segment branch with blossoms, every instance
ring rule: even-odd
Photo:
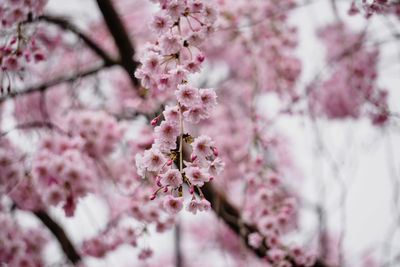
[[[136,52],[133,42],[111,0],[96,1],[107,25],[99,31],[108,30],[119,52],[119,58],[113,59],[98,45],[64,18],[29,13],[15,21],[45,21],[77,35],[105,63],[75,74],[59,77],[18,92],[10,92],[0,99],[15,98],[16,119],[20,122],[25,120],[21,110],[35,111],[35,106],[44,104],[44,93],[38,105],[34,93],[50,92],[45,97],[53,104],[46,105],[46,115],[28,114],[34,123],[21,123],[17,128],[52,128],[54,122],[66,129],[66,133],[41,137],[27,170],[17,169],[18,148],[7,145],[0,146],[0,178],[11,198],[20,209],[33,211],[54,234],[62,246],[67,257],[75,264],[86,255],[101,258],[121,245],[142,246],[137,240],[147,232],[147,227],[154,226],[157,232],[162,232],[174,226],[176,215],[184,208],[194,214],[212,209],[234,232],[234,237],[246,245],[246,251],[252,251],[267,265],[280,266],[330,266],[326,259],[330,249],[321,245],[322,252],[317,260],[306,246],[290,245],[284,235],[295,228],[298,217],[296,192],[285,185],[287,161],[281,159],[280,142],[279,136],[268,132],[273,124],[259,111],[255,101],[266,92],[274,92],[292,105],[300,99],[294,87],[301,71],[300,61],[292,53],[297,44],[296,29],[287,23],[287,12],[297,4],[292,0],[239,2],[219,1],[221,17],[211,1],[193,0],[153,0],[160,8],[150,22],[150,42],[145,45],[139,34],[135,40],[143,51]],[[99,234],[84,241],[80,247],[75,248],[60,227],[44,211],[46,206],[62,207],[67,217],[74,216],[77,205],[86,195],[101,193],[110,208],[110,223]],[[124,87],[138,95],[121,93],[109,107],[105,96],[100,106],[108,112],[92,109],[82,110],[82,106],[75,94],[69,99],[67,93],[49,89],[96,73],[108,67],[118,65],[130,78],[125,81],[119,75],[113,93]],[[349,35],[350,45],[342,47],[335,42],[333,61],[338,62],[359,52],[361,60],[346,62],[345,70],[355,75],[357,84],[364,90],[366,99],[385,104],[385,94],[371,99],[366,83],[374,82],[374,68],[377,56],[359,45],[353,34],[345,32],[345,36]],[[37,43],[27,41],[18,25],[15,29],[19,36],[6,41],[3,65],[7,74],[12,71],[18,75],[24,68],[18,63],[24,59],[45,60]],[[207,55],[217,55],[214,61],[225,61],[230,74],[229,79],[218,86],[220,103],[225,104],[217,106],[216,92],[211,88],[200,88],[192,82],[193,74],[199,73]],[[343,105],[330,105],[332,99],[347,100],[332,82],[323,83],[329,94],[316,95],[315,100],[327,117],[356,116]],[[139,138],[125,142],[124,127],[117,121],[134,119],[144,114],[151,123],[140,130]],[[133,219],[144,224],[136,229],[123,226],[121,222],[124,218]],[[349,87],[339,86],[349,91],[357,90],[343,74],[338,80]],[[146,259],[152,255],[151,249],[144,246],[138,255],[139,259]],[[333,26],[322,31],[322,37],[338,36]],[[118,188],[118,194],[108,196],[110,183]],[[217,17],[221,20],[222,30],[215,35]],[[178,250],[177,264],[183,264],[185,254],[180,258]],[[235,189],[242,189],[243,197],[236,195]],[[221,133],[226,131],[233,133],[228,138]],[[127,109],[123,103],[127,98],[130,102]],[[7,262],[16,259],[7,254]],[[200,132],[208,127],[207,136]],[[243,23],[249,26],[241,32]],[[63,106],[57,110],[53,106]]]
[[[198,89],[188,84],[188,75],[199,71],[204,58],[200,48],[202,42],[206,40],[210,33],[214,31],[214,23],[216,19],[216,11],[213,5],[197,1],[185,3],[173,2],[169,3],[160,1],[161,10],[152,18],[151,27],[159,35],[154,44],[149,44],[142,59],[142,66],[137,69],[135,73],[152,98],[165,98],[173,100],[171,92],[175,93],[177,105],[173,106],[168,106],[162,114],[152,120],[151,124],[156,125],[162,116],[163,120],[159,126],[155,126],[155,140],[151,148],[145,151],[143,155],[137,155],[136,160],[139,175],[151,183],[155,183],[158,187],[150,197],[151,201],[158,197],[163,197],[163,207],[169,214],[176,214],[182,209],[186,194],[191,199],[185,208],[194,214],[198,211],[209,210],[212,203],[219,203],[216,211],[238,235],[242,235],[248,247],[252,247],[258,256],[264,257],[272,264],[303,266],[321,266],[321,262],[314,263],[314,257],[297,247],[289,249],[282,245],[278,238],[278,233],[274,232],[275,225],[271,218],[267,217],[256,228],[242,222],[240,213],[219,193],[208,184],[222,171],[224,164],[218,156],[218,151],[213,140],[207,136],[201,136],[195,137],[185,131],[184,123],[196,124],[203,119],[208,118],[210,112],[216,104],[216,93],[211,89]],[[282,207],[277,208],[282,225],[286,224],[293,206],[283,200]],[[263,200],[267,201],[270,197],[269,192],[264,192]],[[190,156],[184,156],[184,146]],[[194,194],[195,190],[200,197],[198,201]],[[183,192],[184,188],[188,188],[188,195]],[[260,228],[265,230],[262,234],[258,233]],[[271,179],[272,185],[277,184],[276,177],[274,183]]]
[[[201,192],[201,187],[212,179],[222,171],[223,164],[218,157],[218,151],[210,137],[206,136],[194,137],[184,129],[190,123],[195,124],[202,120],[210,117],[210,113],[216,104],[216,95],[213,89],[198,89],[188,83],[189,73],[197,73],[204,58],[199,47],[206,37],[214,31],[214,23],[217,17],[214,6],[197,1],[190,4],[176,2],[167,4],[159,3],[164,6],[162,10],[156,14],[151,24],[154,31],[159,35],[155,45],[149,45],[142,60],[142,65],[135,72],[136,77],[140,79],[142,86],[148,90],[147,95],[153,98],[166,98],[171,101],[175,98],[177,105],[167,106],[165,110],[150,123],[155,126],[161,118],[164,120],[155,129],[155,141],[151,148],[145,151],[143,155],[137,155],[136,162],[139,174],[144,178],[157,184],[158,188],[149,198],[155,199],[157,195],[163,195],[164,208],[171,214],[175,214],[181,210],[183,206],[184,185],[188,187],[191,199],[187,209],[195,213],[201,211],[210,209],[210,204]],[[189,161],[184,161],[183,154],[184,143],[192,144],[193,152]],[[200,200],[196,200],[194,193],[195,187],[200,193]]]
[[[151,149],[144,152],[143,156],[137,156],[138,171],[148,182],[156,184],[158,188],[149,198],[163,197],[163,207],[168,214],[175,214],[183,208],[184,191],[187,187],[190,199],[186,209],[193,213],[210,209],[211,203],[222,203],[223,209],[216,212],[240,235],[244,226],[248,230],[244,233],[247,244],[254,243],[254,238],[257,231],[253,228],[240,222],[240,213],[223,197],[216,197],[212,187],[204,187],[205,193],[201,189],[222,171],[224,164],[218,156],[218,151],[213,140],[207,136],[195,137],[185,129],[189,126],[209,117],[216,104],[216,93],[211,89],[199,89],[189,84],[189,74],[199,72],[204,56],[201,51],[201,44],[215,29],[214,23],[217,17],[215,6],[199,1],[195,1],[186,7],[186,3],[173,2],[162,6],[162,10],[153,18],[152,27],[158,35],[158,41],[148,46],[147,51],[142,59],[142,66],[135,71],[136,77],[140,79],[148,97],[161,101],[176,101],[175,105],[169,106],[152,121],[153,126],[161,121],[160,125],[155,127],[155,141]],[[66,178],[53,173],[50,167],[44,165],[50,156],[56,158],[65,158],[64,151],[85,150],[77,141],[62,137],[59,141],[65,148],[57,147],[58,141],[42,140],[41,145],[43,152],[37,156],[34,164],[36,176],[49,178],[38,182],[49,186],[45,198],[53,205],[64,202],[64,208],[67,216],[72,216],[76,205],[76,200],[90,191],[88,183],[75,188],[74,182],[81,174],[72,169]],[[128,72],[135,63],[130,61],[135,50],[127,39],[126,31],[109,1],[97,1],[103,13],[108,26],[119,47],[120,52],[129,62],[124,67]],[[106,244],[104,249],[97,250],[95,238],[93,242],[85,242],[84,249],[88,255],[102,255],[109,247],[114,248],[115,244]],[[252,245],[258,255],[265,257],[268,250],[263,243],[257,249]],[[191,156],[184,161],[184,144],[189,144],[192,149]],[[272,254],[271,261],[283,261],[281,253]],[[80,159],[75,156],[66,165],[70,168]],[[50,84],[67,81],[72,81],[75,77],[58,79]],[[28,92],[47,89],[47,85],[24,91]],[[90,155],[95,158],[98,153],[91,151],[94,147],[88,147]],[[92,177],[92,173],[85,172],[81,175]],[[65,182],[67,191],[59,187]],[[194,196],[196,190],[201,198]]]

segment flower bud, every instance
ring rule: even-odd
[[[157,186],[161,187],[162,186],[161,181],[162,178],[159,176],[156,177],[156,182]]]
[[[157,124],[158,121],[158,117],[154,118],[151,122],[151,126],[152,124],[153,126]]]
[[[218,156],[218,152],[217,148],[212,146],[211,148],[215,157],[217,157]]]

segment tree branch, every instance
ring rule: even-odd
[[[112,66],[116,64],[116,62],[110,62],[109,64],[105,64],[95,67],[90,68],[84,71],[71,75],[61,76],[49,81],[20,90],[16,91],[13,91],[4,95],[0,97],[0,103],[6,100],[6,99],[13,98],[23,95],[32,93],[37,92],[45,91],[46,89],[62,83],[68,82],[72,82],[80,78],[94,74],[107,67],[108,67]]]
[[[44,211],[36,211],[33,213],[37,216],[36,217],[40,219],[45,226],[51,231],[58,241],[62,248],[62,249],[67,257],[73,264],[77,264],[81,259],[81,257],[76,250],[74,246],[71,242],[62,228]]]
[[[122,22],[113,5],[110,0],[97,0],[97,3],[101,12],[102,12],[104,19],[109,30],[114,39],[116,45],[119,51],[120,57],[121,65],[127,72],[135,88],[139,85],[138,79],[133,75],[140,62],[135,61],[133,58],[135,54],[135,50],[133,45],[127,32]]]
[[[17,125],[12,129],[4,132],[0,132],[0,138],[3,137],[8,134],[14,130],[20,130],[36,128],[43,128],[53,130],[53,129],[57,131],[58,133],[67,135],[65,134],[68,134],[58,126],[55,124],[49,121],[31,121],[33,122],[28,122],[19,124]]]
[[[201,188],[205,197],[211,204],[211,206],[216,214],[239,236],[242,236],[244,239],[247,247],[255,253],[259,258],[264,258],[269,248],[263,243],[259,248],[254,248],[250,246],[248,238],[249,234],[259,231],[255,227],[246,224],[242,222],[239,210],[235,207],[227,200],[223,194],[222,194],[209,183],[207,183]],[[317,260],[313,267],[329,267],[321,260]],[[291,260],[294,267],[298,266]]]
[[[34,20],[43,21],[45,21],[56,25],[62,28],[63,29],[68,30],[72,32],[78,36],[84,43],[100,57],[104,60],[105,65],[115,64],[115,60],[110,57],[102,48],[83,33],[66,19],[61,17],[52,16],[52,15],[47,14],[38,17]]]

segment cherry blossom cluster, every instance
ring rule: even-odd
[[[159,198],[152,200],[148,197],[153,194],[155,183],[149,183],[145,181],[137,174],[137,170],[135,162],[135,155],[142,152],[147,148],[151,147],[154,141],[154,134],[153,130],[150,126],[146,125],[139,130],[139,136],[128,141],[127,153],[116,161],[111,161],[109,172],[112,177],[117,189],[117,194],[113,191],[104,190],[106,200],[109,207],[111,222],[104,231],[93,237],[85,241],[81,249],[84,254],[96,257],[102,257],[107,253],[112,251],[122,244],[129,244],[135,247],[144,230],[154,226],[155,231],[159,233],[163,232],[172,228],[175,223],[174,214],[170,214],[163,208],[163,199]],[[121,226],[124,219],[131,220],[133,219],[141,224],[144,228],[134,229]],[[152,252],[147,248],[144,248],[139,251],[138,259],[144,259],[151,256]],[[129,230],[128,234],[119,234]]]
[[[365,0],[359,1],[353,1],[348,11],[349,14],[352,15],[362,12],[363,12],[366,18],[370,17],[374,14],[393,14],[396,16],[400,18],[400,4],[398,1],[394,0],[375,0],[369,1]]]
[[[24,27],[21,23],[36,16],[40,13],[47,2],[47,0],[39,0],[35,1],[23,0],[4,0],[0,5],[0,27],[4,29],[8,29],[1,38],[0,51],[0,93],[11,90],[11,74],[15,74],[23,79],[22,73],[24,69],[25,64],[30,61],[39,62],[45,60],[45,54],[42,47],[36,43],[34,38],[33,38],[23,29]]]
[[[296,228],[298,211],[297,198],[293,191],[285,183],[287,176],[295,169],[288,154],[287,141],[279,134],[273,132],[274,122],[265,115],[258,111],[259,107],[254,104],[253,96],[247,94],[246,84],[228,83],[221,88],[221,101],[232,105],[219,106],[213,116],[211,122],[203,126],[202,130],[207,131],[214,139],[224,156],[222,160],[226,163],[226,167],[217,182],[221,189],[226,193],[228,198],[240,208],[242,213],[241,217],[244,223],[254,226],[257,231],[250,234],[247,242],[254,248],[267,247],[266,260],[274,266],[292,266],[293,261],[299,266],[311,266],[314,262],[315,255],[311,250],[288,243],[285,239],[285,235]],[[220,131],[229,131],[231,134],[229,139],[220,135]]]
[[[18,123],[28,123],[34,121],[54,121],[52,122],[64,121],[65,115],[65,111],[70,105],[70,101],[67,96],[66,87],[60,87],[54,90],[47,92],[44,96],[41,92],[33,93],[17,98],[14,102],[14,111],[13,115]]]
[[[66,216],[73,216],[78,199],[85,196],[88,193],[94,191],[94,182],[97,178],[95,173],[93,164],[86,155],[84,149],[84,141],[77,137],[73,138],[61,136],[44,137],[40,142],[37,150],[32,161],[32,176],[36,184],[36,187],[42,196],[44,203],[55,206],[62,203]]]
[[[151,27],[158,35],[156,43],[148,46],[142,59],[142,65],[135,73],[136,77],[141,79],[142,86],[148,90],[151,98],[169,100],[175,94],[177,105],[167,106],[163,112],[150,123],[155,126],[155,141],[151,148],[145,151],[143,155],[138,155],[136,161],[139,175],[145,178],[152,179],[158,188],[149,198],[154,199],[159,191],[171,193],[164,196],[163,201],[164,210],[171,214],[175,214],[183,208],[183,201],[182,194],[183,184],[187,184],[192,199],[186,208],[193,213],[210,209],[210,204],[202,194],[200,188],[221,172],[223,164],[218,157],[218,151],[210,137],[202,136],[195,138],[188,133],[184,132],[184,125],[190,124],[197,124],[201,120],[209,118],[216,103],[216,94],[213,89],[200,89],[193,86],[188,82],[188,74],[200,71],[200,64],[205,60],[200,48],[201,43],[214,31],[217,12],[214,5],[208,2],[197,0],[180,1],[172,0],[170,1],[158,1],[162,10],[155,14],[151,23]],[[193,153],[184,161],[183,145],[192,145]],[[196,187],[200,194],[200,200],[196,200],[194,193]],[[192,55],[197,51],[196,56]]]
[[[205,59],[200,49],[202,44],[210,34],[214,32],[215,28],[214,24],[217,18],[217,11],[214,5],[210,1],[195,0],[179,1],[175,0],[159,1],[152,1],[160,4],[161,10],[154,15],[149,27],[157,34],[157,41],[153,44],[148,44],[141,59],[142,65],[135,71],[135,76],[140,79],[143,87],[147,90],[146,96],[154,100],[156,99],[160,101],[171,99],[175,90],[183,81],[187,81],[188,75],[200,71],[200,65]]]
[[[5,45],[0,45],[0,93],[4,93],[5,91],[10,92],[12,85],[11,83],[12,79],[10,76],[12,74],[16,74],[20,79],[24,79],[22,73],[25,68],[25,63],[33,61],[36,63],[45,60],[45,55],[41,46],[36,44],[35,39],[25,39],[20,33],[18,37],[12,36],[9,40]]]
[[[8,195],[17,207],[22,210],[32,211],[45,210],[47,206],[43,203],[42,196],[38,190],[37,186],[30,175],[26,175],[26,177],[22,178],[18,183],[12,190]]]
[[[295,83],[301,72],[301,62],[293,53],[298,42],[297,33],[297,28],[288,23],[288,14],[297,4],[292,0],[283,1],[223,1],[219,2],[220,13],[225,15],[219,17],[219,27],[224,30],[212,37],[205,49],[205,55],[216,63],[226,62],[230,72],[230,79],[234,77],[241,82],[251,81],[258,86],[261,91],[275,93],[282,99],[292,102],[297,100],[297,94],[295,90]]]
[[[288,195],[280,184],[281,182],[279,175],[272,173],[261,179],[255,179],[252,177],[247,178],[247,197],[244,218],[247,223],[257,226],[258,232],[251,233],[248,238],[249,243],[252,247],[257,248],[261,246],[263,242],[268,249],[267,255],[267,259],[278,266],[292,266],[288,259],[290,259],[300,266],[313,266],[315,259],[314,253],[307,251],[296,245],[288,246],[283,242],[282,237],[285,233],[294,228],[296,220],[296,201],[292,196]]]
[[[10,213],[0,212],[0,223],[1,227],[0,236],[0,263],[9,266],[22,266],[29,267],[44,266],[44,264],[42,256],[43,250],[47,241],[47,238],[40,228],[30,228],[26,229],[21,227],[18,223],[15,218],[12,217]]]
[[[24,173],[24,155],[19,149],[6,138],[2,138],[0,141],[0,195],[5,196],[9,196],[20,209],[27,210],[37,210],[43,208],[44,206],[42,202],[41,197],[38,193],[35,186],[32,181],[31,177],[27,174]]]
[[[135,247],[137,246],[136,240],[139,233],[132,227],[122,226],[118,226],[108,229],[107,229],[98,235],[84,241],[81,248],[82,253],[91,256],[101,258],[108,252],[117,249],[120,245],[124,244],[128,244]]]
[[[102,111],[96,111],[84,110],[82,111],[75,111],[68,114],[67,121],[69,132],[74,136],[80,136],[84,141],[84,151],[90,156],[94,158],[98,158],[106,155],[110,153],[114,150],[116,144],[121,138],[124,132],[124,128],[120,126],[115,118]]]
[[[364,38],[363,34],[353,32],[346,28],[345,24],[328,25],[318,30],[318,36],[323,40],[327,47],[327,61],[335,64],[330,75],[319,84],[310,84],[309,91],[311,95],[310,100],[310,106],[313,110],[325,115],[329,118],[342,118],[351,117],[356,118],[360,116],[363,111],[369,115],[374,124],[383,124],[388,118],[386,98],[387,94],[386,90],[378,88],[376,84],[377,70],[377,66],[379,51],[375,48],[368,48],[363,43]]]
[[[0,5],[0,27],[9,27],[22,22],[26,20],[30,17],[36,16],[40,14],[47,2],[47,0],[34,0],[36,1],[28,0],[4,0]]]

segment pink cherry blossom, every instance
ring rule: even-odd
[[[183,207],[183,199],[184,198],[180,197],[177,198],[170,195],[166,195],[163,201],[163,206],[166,211],[170,214],[175,214],[179,212]]]
[[[182,183],[182,176],[178,169],[169,169],[166,173],[162,175],[161,184],[164,185],[168,185],[174,188],[175,188],[181,185]]]

